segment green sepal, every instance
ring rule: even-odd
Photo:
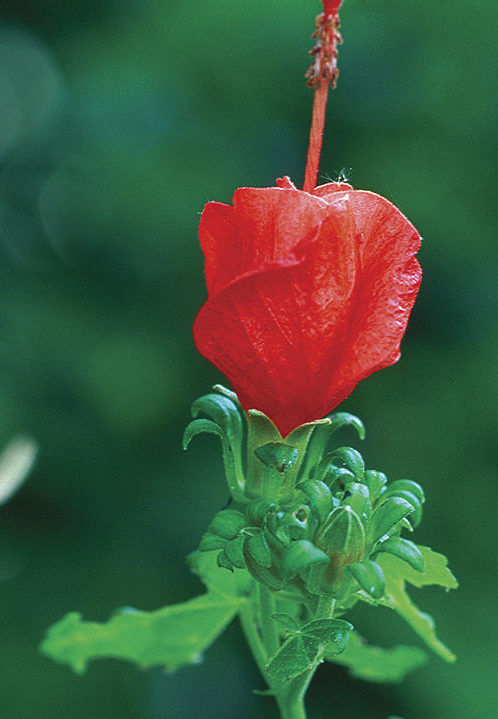
[[[243,427],[241,414],[236,403],[231,398],[215,393],[210,393],[199,398],[192,403],[191,408],[191,414],[194,419],[199,417],[199,415],[204,415],[209,419],[216,423],[224,432],[228,440],[233,447],[241,447]]]
[[[396,523],[405,518],[414,511],[413,505],[404,499],[399,497],[388,497],[385,501],[381,501],[373,510],[368,530],[368,541],[373,544],[380,539],[390,531]]]
[[[272,565],[272,558],[269,546],[266,538],[263,532],[259,532],[245,537],[245,543],[246,551],[255,562],[263,567],[268,568]]]
[[[340,429],[348,425],[354,427],[358,433],[360,439],[364,439],[365,435],[365,428],[360,419],[351,414],[343,412],[339,412],[330,415],[328,419],[328,423],[321,426],[316,427],[310,437],[305,458],[303,465],[301,479],[316,478],[316,468],[323,456],[325,455],[328,443],[333,434]]]
[[[283,552],[282,559],[282,573],[285,578],[290,579],[304,572],[310,567],[317,564],[328,564],[329,558],[323,551],[319,549],[311,542],[307,540],[298,540],[290,543]]]
[[[317,480],[308,480],[300,484],[299,488],[305,495],[309,505],[316,513],[320,522],[323,522],[333,509],[333,501],[332,494],[329,488],[324,482]]]
[[[373,506],[375,504],[387,482],[387,478],[384,473],[376,470],[366,470],[364,476],[365,483],[369,490],[370,500]]]
[[[399,479],[392,482],[387,489],[388,492],[395,491],[408,491],[417,496],[421,503],[424,504],[425,502],[425,494],[423,489],[421,485],[413,480],[405,479]]]
[[[276,509],[276,503],[267,499],[262,499],[260,500],[252,501],[247,505],[246,514],[249,524],[253,526],[257,526],[261,524],[268,513]]]
[[[247,501],[245,496],[244,489],[245,481],[239,452],[231,446],[229,439],[223,429],[213,421],[208,419],[195,419],[186,426],[183,436],[183,449],[187,450],[193,438],[200,433],[207,433],[214,434],[221,439],[222,447],[222,453],[225,472],[229,488],[232,495],[237,501],[242,502]]]
[[[238,397],[236,393],[220,384],[217,384],[212,387],[213,391],[218,393],[224,396],[229,398],[242,412],[244,412],[243,408]]]
[[[353,448],[343,446],[345,447],[340,447],[332,451],[329,456],[337,466],[342,466],[350,470],[360,481],[364,477],[365,466],[363,458],[359,452]]]
[[[281,474],[285,473],[294,466],[298,459],[299,453],[299,449],[280,442],[270,442],[262,446],[258,447],[254,451],[257,458],[266,466],[277,471]]]
[[[369,491],[366,485],[358,482],[354,482],[349,486],[341,503],[342,506],[349,506],[358,515],[365,525],[369,520],[371,513],[371,505],[369,495]]]
[[[277,567],[272,564],[269,567],[263,566],[253,558],[247,547],[247,542],[248,538],[247,537],[243,547],[244,556],[247,568],[251,575],[258,581],[266,586],[270,589],[276,591],[283,589],[286,583],[281,576]]]
[[[379,544],[376,549],[377,552],[384,552],[393,554],[407,562],[416,570],[422,572],[425,570],[425,562],[424,557],[417,545],[410,541],[399,537],[390,537],[389,539]]]
[[[349,570],[362,589],[375,599],[380,599],[383,595],[385,591],[385,578],[382,569],[376,562],[369,560],[364,560],[360,562],[349,566]]]
[[[245,515],[237,510],[229,509],[225,509],[220,511],[215,515],[208,528],[209,533],[217,535],[226,539],[233,539],[238,536],[241,530],[247,526],[247,520]]]
[[[234,569],[233,563],[227,558],[224,549],[217,554],[216,562],[218,567],[229,570],[233,573]]]
[[[207,532],[203,536],[200,543],[199,550],[205,552],[219,549],[223,549],[225,545],[228,540],[227,539],[211,533]]]
[[[356,482],[356,476],[348,469],[344,467],[340,467],[333,463],[329,456],[322,460],[313,478],[323,482],[331,489],[332,494],[343,493],[352,483]]]
[[[233,567],[241,569],[246,569],[246,564],[243,549],[245,538],[244,536],[239,536],[234,539],[228,541],[224,548],[224,554]]]
[[[395,496],[404,499],[413,506],[413,511],[410,515],[410,521],[414,527],[417,527],[421,522],[423,510],[422,503],[418,496],[407,490],[399,490],[389,487],[386,492],[382,494],[382,499]]]

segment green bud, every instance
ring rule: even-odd
[[[324,482],[317,480],[309,480],[299,485],[299,489],[304,493],[307,498],[309,506],[315,511],[320,521],[322,523],[332,510],[333,508],[333,500],[331,491]]]
[[[333,494],[341,497],[351,484],[356,481],[356,477],[350,470],[343,467],[339,467],[327,460],[327,464],[325,470],[318,474],[316,478],[320,479],[329,486]]]
[[[387,489],[388,492],[395,491],[408,491],[417,496],[422,504],[425,502],[425,496],[424,491],[421,485],[414,481],[407,479],[399,479],[391,483]]]
[[[293,467],[297,461],[299,453],[298,449],[282,443],[276,442],[270,442],[255,449],[254,452],[257,458],[266,466],[276,470],[281,474],[283,474]]]
[[[210,551],[224,548],[224,547],[228,539],[206,532],[201,539],[200,545],[199,547],[200,551]]]
[[[423,510],[421,501],[419,499],[416,495],[409,491],[404,490],[394,491],[389,490],[385,494],[388,496],[394,496],[402,498],[409,502],[413,507],[413,511],[410,515],[410,521],[414,527],[417,527],[421,522]],[[385,498],[383,494],[381,498]]]
[[[370,496],[370,500],[373,506],[380,495],[383,488],[387,482],[387,478],[385,474],[376,470],[366,470],[364,478],[365,483],[369,490]]]
[[[226,543],[224,549],[224,553],[229,562],[236,568],[244,569],[246,566],[243,549],[245,538],[244,536],[240,536]]]
[[[356,450],[350,447],[341,447],[336,449],[329,455],[336,465],[344,467],[350,470],[357,478],[362,479],[365,471],[365,464],[362,455]]]
[[[423,555],[417,545],[410,541],[399,537],[391,537],[377,546],[377,551],[391,553],[397,556],[401,559],[409,563],[415,570],[423,572],[425,568],[425,560]]]
[[[413,505],[403,498],[391,496],[393,497],[388,497],[375,507],[370,520],[368,532],[369,542],[374,543],[390,532],[397,523],[411,514],[414,510]]]
[[[232,539],[236,537],[243,528],[247,525],[247,521],[245,515],[237,510],[229,509],[225,509],[216,514],[208,528],[208,532],[212,534],[218,535],[227,539]]]
[[[380,566],[375,562],[368,560],[364,560],[356,564],[347,567],[362,589],[375,599],[380,599],[385,591],[385,580],[383,572]]]
[[[293,541],[285,548],[282,558],[282,572],[283,576],[290,579],[306,570],[313,565],[320,564],[329,563],[329,557],[321,550],[308,540]]]
[[[245,548],[253,560],[263,567],[269,568],[272,563],[272,559],[270,549],[264,533],[260,532],[247,537],[245,541]]]
[[[233,572],[233,566],[232,562],[230,562],[225,553],[223,549],[222,551],[218,553],[217,558],[217,565],[221,568],[227,569]]]
[[[361,560],[365,547],[365,532],[361,521],[356,513],[348,506],[342,506],[333,510],[317,535],[315,541],[316,546],[321,549],[332,559],[343,565],[353,564]]]
[[[248,523],[252,526],[260,526],[268,513],[274,511],[276,508],[276,504],[268,499],[263,499],[261,500],[257,500],[249,503],[246,508],[246,515],[248,519]]]
[[[371,513],[371,506],[369,496],[369,489],[363,484],[355,482],[351,484],[345,494],[341,504],[343,506],[350,506],[360,518],[364,524],[368,521]]]

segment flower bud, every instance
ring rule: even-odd
[[[333,510],[315,539],[316,546],[321,549],[332,559],[343,565],[352,564],[361,561],[365,546],[365,532],[361,521],[355,511],[350,506],[342,506]]]

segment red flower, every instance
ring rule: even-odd
[[[371,192],[354,190],[347,184],[331,183],[316,188],[313,195],[297,189],[287,177],[274,188],[239,188],[233,196],[233,206],[217,202],[207,203],[202,214],[199,233],[204,256],[208,298],[195,320],[193,333],[197,349],[227,376],[245,408],[259,409],[271,418],[284,436],[299,425],[328,413],[350,394],[357,383],[372,373],[396,362],[400,356],[400,344],[421,280],[421,269],[414,255],[420,247],[420,235],[399,210],[385,198]]]

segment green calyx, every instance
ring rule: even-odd
[[[185,430],[184,443],[185,449],[196,434],[204,431],[214,433],[221,438],[226,476],[234,504],[215,516],[200,544],[201,551],[218,550],[218,565],[230,570],[245,569],[259,582],[273,591],[289,590],[304,603],[314,602],[318,596],[336,599],[339,609],[349,608],[359,598],[367,597],[374,602],[381,600],[385,590],[383,570],[375,559],[380,552],[393,554],[418,571],[424,571],[424,559],[416,544],[399,536],[403,528],[410,530],[420,522],[425,497],[421,485],[404,478],[390,483],[382,472],[366,468],[363,457],[357,449],[347,446],[331,447],[334,432],[349,425],[363,438],[366,432],[360,419],[346,413],[336,413],[325,419],[303,425],[283,439],[273,423],[261,412],[251,409],[246,415],[234,394],[218,385],[208,394],[194,402],[192,408],[193,420]]]

